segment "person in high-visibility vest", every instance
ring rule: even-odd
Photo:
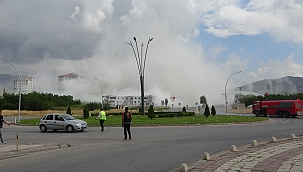
[[[106,121],[106,114],[104,110],[103,109],[102,107],[101,110],[97,118],[96,119],[96,120],[99,119],[101,128],[101,131],[104,131],[104,121]]]

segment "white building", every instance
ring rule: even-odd
[[[36,82],[34,78],[32,77],[22,77],[21,80],[21,92],[31,93],[31,92],[35,91],[35,82]],[[14,80],[14,93],[19,93],[20,85],[20,81],[18,80]]]
[[[121,96],[108,95],[104,96],[104,101],[110,103],[108,104],[112,107],[121,106],[130,106],[128,107],[136,106],[140,106],[141,104],[141,96]],[[144,96],[144,106],[146,106],[153,105],[154,103],[155,97],[151,95],[148,95]]]
[[[85,78],[81,76],[76,74],[77,73],[69,73],[67,74],[58,76],[58,91],[64,91],[65,82],[68,81],[72,80],[76,80],[77,82],[83,79],[85,79]]]

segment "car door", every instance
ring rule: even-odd
[[[55,115],[54,118],[54,130],[64,130],[65,128],[65,123],[64,118],[61,117],[61,115]]]
[[[48,130],[49,129],[53,129],[54,127],[54,120],[53,119],[54,115],[50,114],[48,115],[46,116],[48,117],[46,117],[44,122]]]

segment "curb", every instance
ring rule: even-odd
[[[17,151],[18,150],[11,150],[0,154],[0,160],[2,160],[12,158],[23,156],[29,155],[29,154],[37,152],[52,150],[54,150],[58,149],[72,147],[68,144],[60,144],[58,145],[41,145],[41,147],[37,147],[21,149]]]
[[[196,159],[193,159],[186,163],[182,163],[181,166],[175,168],[170,171],[171,172],[180,172],[184,171],[185,172],[194,170],[195,171],[199,171],[199,167],[196,169],[195,168],[200,165],[210,160],[212,160],[226,155],[232,151],[231,149],[227,149],[222,151],[212,153],[211,158],[207,159],[201,157]],[[243,145],[238,147],[239,151],[240,151],[244,150],[247,154],[248,153],[250,148],[257,147],[259,147],[261,151],[262,149],[262,147],[268,145],[268,144],[277,143],[279,144],[285,142],[293,142],[297,140],[303,140],[303,136],[302,135],[298,136],[296,136],[293,134],[291,134],[290,137],[287,138],[275,139],[273,136],[270,140],[261,142],[254,146],[250,144]],[[204,157],[206,152],[208,154],[206,151],[204,154]],[[183,171],[185,170],[183,169],[187,169],[188,170]]]

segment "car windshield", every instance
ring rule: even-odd
[[[75,120],[77,119],[72,116],[68,114],[64,114],[60,116],[64,117],[66,120]]]

